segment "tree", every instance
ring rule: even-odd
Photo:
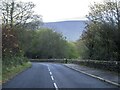
[[[30,58],[63,58],[67,57],[67,42],[61,34],[53,31],[54,30],[43,28],[40,29],[36,31],[35,32],[32,36],[34,36],[31,42],[32,45],[31,46],[29,50],[28,48],[26,52],[26,56],[28,56]]]
[[[92,7],[91,5],[90,10],[91,10],[88,16],[89,21],[86,27],[86,32],[85,30],[82,36],[82,40],[88,49],[89,51],[87,52],[89,57],[87,58],[91,59],[108,60],[119,60],[120,52],[119,42],[120,42],[118,38],[119,38],[120,34],[119,35],[120,30],[119,26],[120,16],[120,7],[117,7],[120,5],[120,1],[113,2],[109,0],[109,1],[102,3],[95,3]]]
[[[42,24],[43,26],[42,18],[41,17],[43,16],[37,15],[33,15],[32,18],[32,20],[24,25],[26,29],[31,30],[39,30],[37,29],[41,28]]]
[[[20,26],[25,26],[27,22],[28,23],[29,23],[33,21],[39,23],[40,25],[41,21],[40,23],[41,19],[41,16],[32,14],[35,13],[31,10],[36,6],[31,2],[26,2],[28,3],[21,2],[17,2],[14,0],[2,0],[2,6],[1,4],[0,8],[2,11],[2,19],[3,23],[2,21],[3,26],[9,26],[9,24],[12,29],[13,25],[15,26],[22,25]]]
[[[23,53],[24,53],[28,50],[31,49],[32,41],[35,36],[35,30],[30,30],[25,28],[21,30],[21,28],[16,28],[18,29],[15,29],[17,37],[18,37],[19,45],[20,46]]]
[[[70,59],[75,58],[79,58],[78,49],[77,51],[76,43],[72,42],[68,42],[68,58]]]
[[[3,28],[2,35],[2,56],[3,58],[7,56],[12,57],[14,54],[14,56],[18,54],[19,52],[20,54],[20,48],[18,42],[17,35],[16,37],[16,32],[15,31],[10,29],[11,28]]]
[[[89,57],[89,51],[83,40],[79,39],[78,41],[77,39],[76,45],[78,53],[80,59],[88,59]]]
[[[27,34],[28,32],[24,30],[28,29],[29,26],[30,30],[33,30],[38,29],[42,21],[42,20],[41,16],[37,15],[35,15],[32,9],[36,6],[31,2],[23,3],[25,2],[18,2],[14,0],[2,0],[2,5],[0,5],[0,9],[2,10],[2,27],[3,33],[2,31],[3,40],[2,44],[3,48],[3,53],[7,50],[5,49],[10,50],[6,52],[8,52],[12,51],[10,52],[18,53],[12,49],[16,48],[14,47],[14,43],[16,43],[16,45],[17,45],[19,49],[23,49],[24,51],[25,47],[24,49],[21,43],[20,44],[21,40],[22,40],[25,41],[22,43],[28,42],[26,41],[26,38],[24,37],[31,34]],[[20,39],[23,38],[25,39],[25,40],[23,40],[24,39]],[[28,40],[29,42],[29,39],[27,39]],[[28,46],[27,43],[26,45]],[[29,37],[31,36],[27,36]]]

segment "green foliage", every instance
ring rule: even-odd
[[[31,38],[33,34],[31,29],[36,30],[34,29],[38,29],[42,21],[41,16],[37,15],[34,15],[33,11],[31,10],[33,9],[35,5],[31,2],[25,2],[27,3],[22,2],[18,2],[14,0],[2,0],[2,5],[1,3],[0,8],[2,11],[2,51],[3,65],[11,67],[14,66],[19,65],[25,63],[27,59],[24,56],[24,52],[28,50],[26,49],[30,49],[29,44]],[[26,28],[30,31],[25,30]]]
[[[32,64],[29,62],[27,62],[21,65],[18,65],[10,67],[5,65],[1,66],[3,67],[2,70],[3,68],[2,73],[2,83],[4,83],[8,81],[8,80],[12,78],[19,73],[26,69],[31,67]],[[0,83],[1,83],[1,82],[0,81]]]
[[[28,62],[28,59],[26,57],[22,56],[19,54],[19,56],[13,56],[15,55],[11,56],[6,56],[3,58],[1,59],[3,60],[2,65],[10,67],[14,66],[21,65],[26,62]]]
[[[31,64],[25,64],[29,61],[28,60],[25,56],[24,58],[24,52],[31,48],[29,46],[29,42],[31,42],[32,34],[33,31],[32,30],[38,29],[40,25],[42,20],[41,21],[41,16],[37,15],[34,15],[32,9],[33,9],[35,5],[34,4],[30,2],[26,3],[21,2],[17,2],[14,0],[2,0],[2,4],[0,6],[0,10],[2,10],[2,60],[1,64],[2,63],[3,76],[3,81],[9,78],[17,73],[22,70],[26,68]],[[0,84],[1,82],[1,75],[0,76]],[[26,28],[30,31],[25,30]],[[0,69],[0,74],[1,74],[1,70]],[[24,46],[25,45],[27,46]]]
[[[68,42],[68,58],[70,59],[75,58],[79,58],[78,49],[77,51],[76,43],[70,42]]]
[[[20,29],[22,28],[17,28],[16,31],[17,37],[18,35],[19,46],[21,47],[21,51],[23,54],[29,50],[30,49],[31,49],[32,42],[35,34],[35,31],[33,30],[27,30],[24,28]]]
[[[88,59],[88,52],[89,50],[88,49],[82,40],[78,40],[80,41],[77,41],[76,45],[79,56],[80,59]]]
[[[28,49],[26,52],[26,56],[30,57],[31,58],[63,58],[67,57],[67,53],[65,52],[67,52],[67,48],[66,45],[67,47],[67,42],[61,34],[53,31],[53,30],[42,28],[40,30],[36,30],[33,34],[34,37],[33,38],[31,42],[30,41],[31,45],[31,49]]]
[[[82,35],[82,39],[78,41],[82,41],[87,49],[87,50],[82,49],[85,53],[84,54],[86,59],[90,59],[105,60],[119,60],[120,54],[120,45],[119,41],[120,35],[120,17],[118,13],[120,13],[118,10],[119,9],[120,9],[118,6],[119,6],[120,2],[114,2],[108,1],[110,2],[105,2],[101,4],[101,3],[96,4],[96,2],[94,5],[90,7],[91,10],[88,17],[89,21],[87,24],[86,28],[86,32],[85,30]]]
[[[24,30],[24,28],[21,32],[21,30],[17,30],[17,34],[19,38],[18,37],[20,46],[21,48],[22,46],[22,50],[25,55],[26,56],[30,58],[78,58],[79,56],[77,51],[76,44],[71,42],[66,41],[64,37],[63,37],[61,33],[58,33],[50,29],[46,28],[41,28],[38,30]]]

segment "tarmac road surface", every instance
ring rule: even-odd
[[[61,64],[57,63],[42,63],[34,62],[33,64],[32,62],[32,67],[28,69],[16,76],[12,79],[6,83],[4,85],[3,83],[3,88],[55,88],[57,90],[60,88],[117,88],[117,87],[113,85],[99,80],[86,75],[78,72],[69,68],[68,68]]]

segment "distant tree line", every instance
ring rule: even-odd
[[[20,44],[24,51],[24,55],[28,57],[29,58],[33,58],[33,59],[37,58],[41,59],[41,58],[45,59],[58,58],[76,58],[78,57],[78,53],[77,53],[75,44],[73,43],[69,43],[61,33],[59,33],[47,28],[41,28],[37,30],[19,30],[18,33]]]

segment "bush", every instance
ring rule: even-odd
[[[16,68],[17,65],[21,65],[26,62],[28,62],[28,59],[26,57],[20,56],[15,56],[11,57],[5,56],[3,59],[2,65],[5,66],[10,67],[15,66]]]

